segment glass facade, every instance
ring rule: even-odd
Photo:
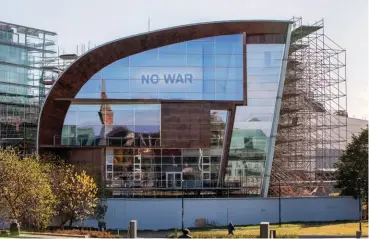
[[[32,80],[28,78],[31,70],[24,66],[29,66],[33,64],[32,57],[31,57],[28,49],[19,47],[15,47],[10,45],[4,45],[0,44],[0,62],[5,62],[8,64],[0,64],[0,80],[3,85],[0,88],[1,102],[8,102],[27,103],[31,98],[32,94],[29,82]],[[0,31],[0,42],[13,43],[14,39],[14,33],[10,31]]]
[[[64,122],[62,134],[62,144],[67,145],[101,145],[125,147],[153,147],[160,146],[160,105],[156,104],[137,104],[133,105],[71,105]]]
[[[101,78],[106,82],[106,91],[108,98],[117,99],[168,99],[191,100],[243,100],[243,57],[242,53],[243,47],[242,34],[232,35],[212,37],[179,43],[143,52],[121,59],[107,66],[92,77],[81,89],[76,98],[100,98],[100,92]]]
[[[182,149],[151,148],[149,147],[140,149],[134,148],[125,149],[119,148],[111,149],[107,149],[106,154],[106,175],[107,185],[111,187],[128,188],[136,187],[143,188],[160,188],[173,189],[188,188],[207,188],[216,187],[219,173],[219,165],[223,149],[225,129],[227,122],[227,111],[221,111],[215,110],[211,112],[211,127],[212,133],[210,149]]]
[[[40,114],[40,107],[44,98],[46,89],[40,79],[43,74],[41,67],[45,62],[53,58],[54,43],[53,39],[54,33],[34,29],[9,23],[0,22],[0,140],[0,147],[4,147],[11,146],[16,147],[24,154],[32,154],[36,149],[37,122]]]
[[[237,106],[224,184],[217,185],[220,170],[220,164],[223,153],[227,127],[230,115],[227,110],[210,110],[210,148],[164,148],[161,143],[161,129],[168,126],[161,124],[161,104],[133,104],[71,105],[64,123],[62,135],[62,145],[106,145],[105,177],[109,187],[130,188],[196,188],[225,187],[246,188],[249,194],[260,194],[271,131],[285,44],[247,44],[247,106]],[[144,52],[119,60],[103,69],[92,77],[78,93],[77,98],[94,99],[161,99],[243,101],[243,35],[230,35],[201,39],[167,46]]]
[[[274,113],[284,51],[285,44],[247,44],[247,97],[248,106],[237,106],[229,156],[227,171],[225,181],[248,189],[250,194],[255,194],[259,195],[265,166],[265,162],[267,158]]]

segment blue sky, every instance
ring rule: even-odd
[[[289,19],[293,16],[302,16],[304,23],[313,23],[324,17],[325,33],[338,44],[347,50],[348,111],[349,115],[361,118],[368,118],[368,0],[346,0],[287,0],[254,1],[246,0],[235,1],[207,0],[187,0],[183,1],[163,0],[147,1],[139,0],[132,1],[118,0],[64,0],[60,1],[44,0],[2,0],[1,5],[1,12],[0,21],[4,21],[48,30],[57,32],[58,45],[67,52],[75,52],[77,44],[98,45],[111,40],[143,32],[148,30],[148,18],[151,18],[151,30],[192,23],[222,20],[249,19]]]

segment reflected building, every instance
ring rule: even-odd
[[[327,106],[315,95],[303,88],[296,76],[294,81],[295,95],[290,92],[292,86],[285,87],[292,71],[288,67],[293,60],[292,52],[301,51],[303,47],[297,49],[296,41],[303,39],[303,34],[298,40],[291,21],[233,21],[196,24],[166,29],[117,40],[94,49],[76,61],[59,78],[48,95],[40,116],[38,136],[38,147],[40,152],[49,151],[64,152],[70,162],[91,166],[94,176],[106,185],[111,196],[153,195],[178,196],[182,190],[193,195],[210,196],[235,195],[264,196],[268,194],[269,188],[279,176],[279,172],[272,174],[272,168],[279,168],[291,173],[285,168],[286,164],[280,157],[280,152],[297,152],[297,145],[282,145],[282,136],[291,141],[299,142],[295,139],[305,133],[305,139],[313,150],[311,135],[302,129],[294,127],[304,119],[320,119],[317,114],[327,116],[330,112],[320,110]],[[288,99],[299,102],[289,108],[283,102]],[[301,94],[310,99],[302,104],[297,98]],[[296,156],[288,162],[301,162],[300,158]],[[299,109],[308,116],[304,117],[296,113]],[[294,106],[298,108],[295,113]]]

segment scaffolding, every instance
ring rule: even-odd
[[[277,132],[274,156],[269,191],[269,195],[305,196],[310,195],[329,195],[334,189],[334,165],[337,161],[347,139],[347,124],[346,73],[346,51],[339,46],[324,34],[324,21],[320,20],[312,25],[303,25],[302,18],[293,18],[293,29],[291,35],[290,47],[280,113],[280,118]]]
[[[53,39],[56,33],[9,23],[4,22],[0,22],[0,147],[11,145],[17,147],[26,154],[30,153],[35,147],[35,143],[37,128],[37,122],[40,106],[40,98],[43,93],[40,90],[41,67],[45,64],[45,59],[55,54],[54,47],[55,44]]]
[[[72,60],[76,59],[75,55],[63,55],[59,56],[55,50],[55,39],[56,33],[29,27],[4,22],[0,22],[0,147],[12,146],[19,148],[24,155],[32,153],[36,148],[37,122],[41,107],[46,95],[58,76]]]

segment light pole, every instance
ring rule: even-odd
[[[183,185],[184,181],[185,180],[181,179],[182,194],[182,219],[181,217],[182,221],[182,232],[184,229],[184,194]]]
[[[360,182],[361,178],[359,176],[357,179],[357,189],[359,205],[359,225],[360,233],[362,233],[362,210],[361,199],[361,195]]]
[[[280,179],[278,180],[279,182],[279,227],[281,227],[281,186]]]

